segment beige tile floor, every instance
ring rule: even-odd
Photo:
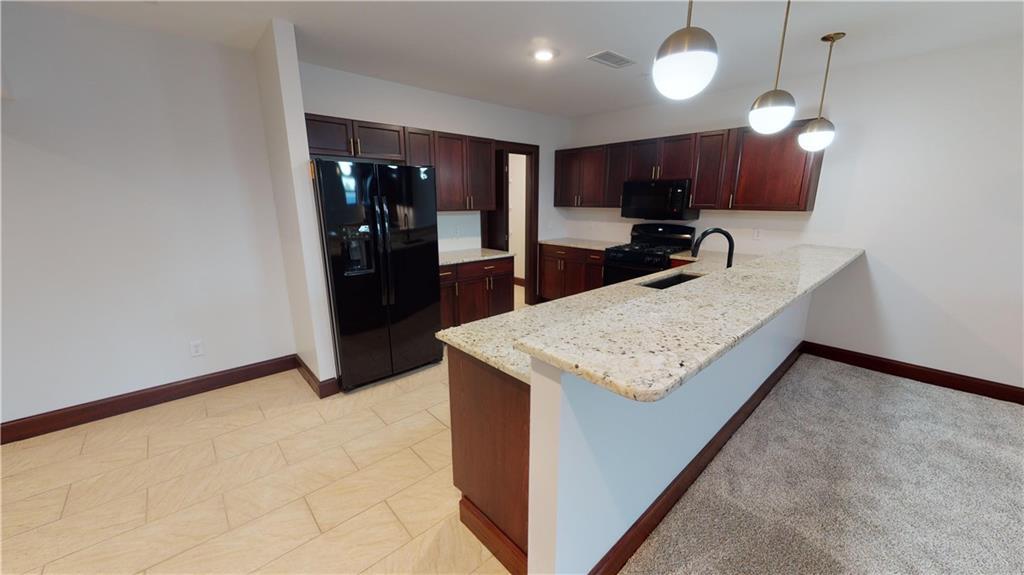
[[[437,365],[350,393],[318,400],[295,370],[2,446],[2,532],[0,565],[3,573],[505,573],[500,564],[457,519],[458,492],[452,484],[446,364]]]

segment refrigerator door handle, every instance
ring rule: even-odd
[[[394,275],[390,267],[391,263],[390,259],[392,247],[390,223],[390,216],[386,198],[378,197],[381,208],[381,218],[384,223],[383,228],[384,238],[389,260],[388,263],[388,302],[391,306],[395,304],[395,296]]]
[[[387,285],[383,276],[389,271],[384,264],[385,245],[384,240],[384,229],[381,216],[382,212],[379,206],[379,197],[373,196],[372,206],[374,214],[374,222],[378,228],[377,237],[378,269],[382,275],[381,278],[381,305],[388,305],[388,300]]]

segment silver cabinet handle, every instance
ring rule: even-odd
[[[356,138],[355,141],[356,155],[361,155],[361,143],[359,138]]]
[[[651,179],[654,180],[655,178],[656,165],[652,165],[651,170]]]
[[[453,285],[455,285],[455,295],[458,296],[459,294],[459,285],[457,282]]]
[[[733,201],[734,195],[732,194],[730,194],[728,207],[731,209],[733,206]]]
[[[353,138],[349,138],[349,151],[354,155],[356,154],[355,149],[355,141]]]

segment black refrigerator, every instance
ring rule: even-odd
[[[337,372],[341,389],[346,391],[392,375],[442,360],[442,344],[434,336],[440,329],[437,222],[434,169],[430,167],[401,166],[344,161],[319,158],[313,160],[317,204],[325,261]]]

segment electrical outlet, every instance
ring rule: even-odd
[[[190,353],[192,357],[199,357],[205,355],[205,351],[204,344],[202,339],[196,339],[189,342]]]
[[[761,229],[756,228],[752,230],[752,239],[755,240],[760,240],[761,238]]]

